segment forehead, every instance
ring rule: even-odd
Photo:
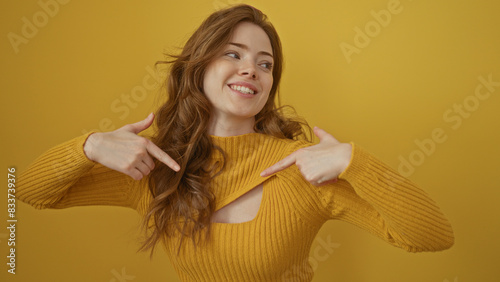
[[[248,22],[242,22],[237,24],[230,39],[230,42],[240,43],[246,45],[252,51],[258,52],[263,51],[273,54],[272,50],[272,46],[270,40],[268,36],[262,28],[252,23]]]

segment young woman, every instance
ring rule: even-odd
[[[338,142],[333,136],[318,128],[313,129],[320,142],[314,145],[306,140],[302,122],[284,116],[275,103],[281,76],[283,57],[278,34],[262,12],[248,5],[238,5],[214,13],[207,18],[189,39],[181,53],[171,63],[170,74],[166,81],[168,101],[143,121],[127,125],[113,132],[96,132],[83,135],[53,148],[40,157],[22,174],[17,194],[20,199],[37,208],[62,208],[85,205],[117,205],[136,209],[144,218],[145,239],[142,249],[152,249],[161,242],[182,281],[275,281],[280,280],[311,281],[313,273],[308,257],[311,245],[321,226],[329,219],[345,220],[361,227],[395,246],[411,252],[444,250],[453,246],[454,238],[451,226],[434,202],[419,188],[355,144]],[[156,123],[155,135],[150,139],[137,135],[152,125],[154,119]]]

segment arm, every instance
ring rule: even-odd
[[[323,209],[327,218],[338,219],[352,223],[375,234],[391,244],[411,252],[428,251],[437,251],[450,248],[454,242],[454,237],[451,225],[435,203],[427,194],[413,183],[400,175],[392,169],[358,146],[352,144],[353,148],[351,161],[347,169],[338,176],[338,183],[317,187],[323,198]]]
[[[153,156],[176,171],[180,169],[179,165],[166,153],[146,138],[136,135],[146,129],[153,123],[154,115],[150,114],[146,119],[133,124],[129,124],[111,132],[88,134],[78,137],[51,149],[36,160],[20,177],[18,195],[21,200],[39,209],[46,208],[62,208],[81,205],[116,205],[137,208],[138,203],[147,188],[147,179],[143,177],[149,174],[154,167]],[[135,180],[144,180],[134,182],[131,178]]]
[[[315,128],[315,133],[320,139],[320,143],[312,146],[303,143],[292,149],[292,153],[276,164],[265,170],[261,175],[266,176],[281,171],[294,164],[303,176],[303,181],[297,178],[296,182],[302,182],[316,192],[317,200],[314,207],[324,219],[340,219],[354,224],[375,234],[393,245],[412,252],[423,251],[434,251],[446,249],[452,246],[454,241],[453,232],[450,224],[430,197],[421,189],[364,150],[353,144],[341,143],[323,130]]]
[[[38,209],[51,208],[63,208],[86,205],[114,205],[135,208],[141,192],[128,176],[108,168],[88,159],[83,150],[83,146],[92,132],[73,139],[52,148],[35,160],[20,176],[18,183],[17,197],[22,201]]]

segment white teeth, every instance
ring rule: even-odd
[[[233,85],[229,86],[233,89],[245,94],[254,94],[255,92],[253,90],[243,86],[235,85]]]

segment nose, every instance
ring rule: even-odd
[[[255,79],[257,78],[257,74],[255,66],[250,60],[244,60],[243,62],[242,60],[241,66],[239,71],[240,75],[247,77],[249,77]]]

